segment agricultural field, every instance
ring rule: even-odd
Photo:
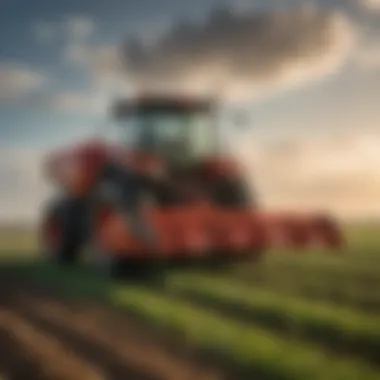
[[[333,254],[325,252],[271,252],[261,264],[235,264],[225,268],[166,268],[139,278],[133,276],[117,280],[102,278],[84,265],[74,269],[59,269],[36,261],[36,238],[30,231],[0,228],[0,249],[3,257],[0,268],[0,379],[87,380],[93,379],[192,380],[246,379],[281,380],[363,380],[380,379],[380,225],[347,226],[348,248]]]

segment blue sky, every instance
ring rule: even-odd
[[[208,12],[223,1],[203,0],[190,1],[178,0],[153,0],[133,1],[111,0],[106,3],[92,0],[63,2],[36,0],[3,2],[0,18],[0,67],[17,68],[46,77],[44,84],[26,97],[2,101],[0,95],[0,140],[2,145],[33,146],[48,145],[86,132],[100,115],[74,106],[70,109],[48,106],[47,101],[64,94],[70,94],[90,99],[94,86],[89,67],[76,65],[65,58],[65,51],[79,42],[94,49],[119,44],[131,35],[148,38],[181,18],[196,20],[207,16]],[[372,66],[363,68],[356,65],[346,64],[332,75],[320,78],[314,83],[274,91],[269,97],[253,101],[252,106],[258,131],[285,131],[299,129],[314,132],[321,129],[328,130],[332,128],[377,128],[380,120],[377,106],[380,90],[379,61]],[[337,10],[348,18],[350,23],[360,30],[361,44],[369,44],[380,36],[377,29],[380,25],[380,19],[376,6],[367,6],[371,0],[321,0],[317,3],[330,12]],[[247,7],[257,12],[263,10],[271,12],[281,9],[293,10],[302,4],[300,0],[277,1],[260,0],[256,1],[241,0],[234,2],[236,7]],[[364,54],[359,48],[352,56]],[[256,86],[252,82],[252,92]],[[380,48],[371,46],[371,50]],[[367,35],[363,39],[364,30]]]
[[[244,154],[254,180],[261,189],[269,205],[325,208],[334,210],[342,215],[380,215],[378,196],[380,189],[380,154],[374,144],[380,143],[380,0],[317,0],[310,2],[302,0],[141,0],[137,1],[117,0],[68,0],[64,2],[49,0],[2,0],[0,22],[0,219],[12,217],[18,219],[35,217],[42,194],[46,194],[40,178],[41,155],[40,148],[48,148],[89,135],[97,123],[105,118],[104,110],[114,94],[122,87],[128,88],[131,78],[149,78],[150,83],[169,80],[172,73],[179,82],[180,88],[195,85],[204,89],[214,80],[223,78],[225,93],[237,104],[243,104],[252,110],[255,130],[250,139],[245,139]],[[229,4],[241,15],[251,17],[243,29],[240,18],[229,20],[230,29],[213,25],[212,29],[202,29],[198,39],[177,31],[171,35],[172,45],[160,45],[159,37],[173,24],[183,19],[198,23],[207,22],[210,12],[224,4]],[[117,55],[121,45],[133,36],[154,46],[148,64],[138,65],[128,71],[120,66]],[[237,46],[243,39],[246,43],[245,50]],[[199,45],[203,47],[204,56],[197,54]],[[127,54],[127,64],[133,63],[132,56]]]
[[[44,74],[49,82],[38,95],[45,99],[46,93],[57,93],[64,91],[76,91],[86,93],[91,86],[85,71],[74,67],[66,62],[63,57],[65,47],[70,43],[69,22],[73,20],[84,23],[88,22],[94,30],[85,41],[95,46],[119,43],[127,36],[138,32],[145,26],[150,27],[155,23],[164,23],[171,20],[177,12],[188,14],[189,10],[196,13],[199,6],[194,2],[191,8],[186,1],[150,1],[144,0],[138,2],[115,0],[105,2],[99,1],[57,1],[30,0],[26,1],[5,1],[0,16],[0,64],[11,66],[20,66],[24,69]],[[71,113],[52,110],[41,101],[31,105],[27,98],[0,104],[0,141],[4,144],[39,144],[39,141],[59,139],[66,134],[64,130],[78,124],[92,123],[90,117],[84,117],[82,112]],[[46,40],[40,36],[45,28]],[[203,1],[197,3],[202,4],[208,3]]]

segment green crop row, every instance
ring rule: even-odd
[[[380,373],[376,371],[363,362],[333,357],[311,346],[285,340],[278,337],[274,334],[266,332],[249,324],[233,320],[225,317],[220,314],[196,307],[184,301],[174,300],[169,296],[148,290],[136,285],[121,285],[98,279],[91,274],[78,271],[63,271],[41,267],[23,271],[26,277],[50,289],[62,292],[73,297],[89,297],[103,300],[121,309],[131,312],[155,326],[165,330],[179,332],[190,343],[196,347],[211,352],[224,359],[223,363],[230,363],[236,368],[251,372],[253,376],[257,374],[259,378],[291,380],[302,380],[306,379],[315,380],[352,380],[360,378],[370,379],[380,379]]]
[[[283,379],[318,379],[322,380],[331,379],[356,379],[360,377],[368,379],[380,379],[380,374],[368,367],[362,363],[334,358],[312,347],[293,342],[289,342],[263,330],[248,324],[231,320],[219,314],[194,307],[186,302],[174,301],[167,297],[152,293],[142,289],[135,288],[133,289],[120,289],[115,291],[112,296],[112,300],[117,305],[132,310],[152,323],[161,327],[173,329],[183,334],[187,340],[197,346],[223,355],[241,368],[252,371],[252,377],[256,373],[262,374],[264,378]]]
[[[374,310],[378,304],[380,289],[380,269],[373,265],[374,268],[366,271],[358,269],[355,273],[351,267],[346,273],[344,268],[340,269],[335,267],[323,267],[310,263],[309,265],[292,262],[289,264],[278,265],[271,263],[265,263],[261,266],[249,266],[232,268],[227,271],[227,274],[238,277],[245,282],[282,291],[288,290],[295,290],[298,294],[305,290],[306,295],[313,294],[330,296],[338,301],[347,302],[360,305],[363,298],[369,301],[368,306]]]
[[[228,272],[229,277],[234,278],[238,278],[241,283],[251,287],[265,289],[287,295],[295,295],[316,300],[324,300],[341,305],[345,305],[365,311],[380,313],[380,284],[371,286],[371,284],[352,281],[348,279],[344,281],[340,281],[332,276],[327,278],[323,276],[311,276],[308,272],[303,271],[294,275],[285,271],[272,271],[266,274],[264,270],[263,273],[245,273],[242,275]]]
[[[311,278],[316,280],[327,281],[337,284],[344,282],[348,282],[380,287],[380,266],[376,265],[371,261],[365,263],[365,265],[356,263],[351,261],[346,262],[343,257],[341,263],[329,263],[316,260],[305,261],[300,258],[299,260],[282,258],[281,261],[275,261],[268,258],[268,262],[264,262],[261,266],[253,265],[236,266],[230,270],[235,274],[246,276],[261,276],[267,278],[287,275],[297,279]]]
[[[175,275],[167,279],[166,286],[169,290],[182,294],[203,296],[210,300],[210,304],[218,305],[224,310],[228,309],[233,313],[239,314],[244,313],[244,319],[249,318],[267,327],[277,328],[283,331],[287,330],[300,336],[338,348],[345,351],[359,353],[374,360],[380,361],[380,317],[370,316],[348,309],[336,307],[329,304],[310,302],[293,297],[288,297],[270,292],[255,290],[225,277],[221,278],[195,275]]]

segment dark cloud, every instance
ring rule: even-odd
[[[313,77],[320,71],[327,72],[339,64],[344,56],[351,36],[349,23],[341,14],[311,6],[303,6],[288,10],[239,14],[226,9],[214,11],[203,24],[177,23],[166,36],[153,47],[147,48],[135,41],[129,42],[125,45],[123,51],[124,61],[127,72],[135,82],[147,87],[178,86],[207,88],[220,85],[236,86],[249,91],[256,83],[283,81],[289,76]]]

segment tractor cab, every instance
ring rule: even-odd
[[[117,103],[113,111],[113,118],[116,122],[118,130],[119,142],[143,154],[158,156],[169,164],[179,164],[193,166],[217,155],[219,149],[217,125],[212,102],[173,98],[144,98],[132,103],[124,101]]]

